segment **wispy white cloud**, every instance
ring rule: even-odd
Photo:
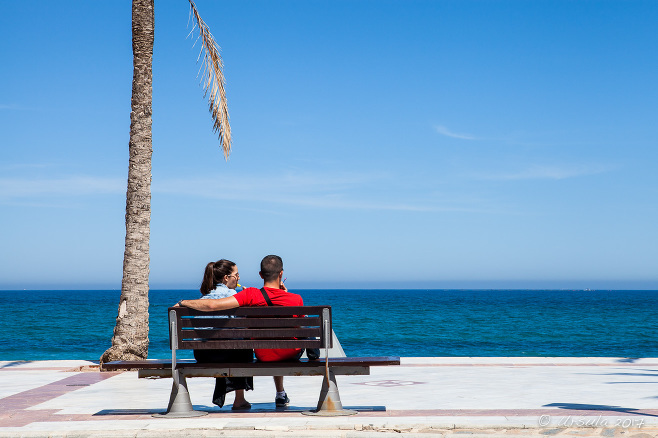
[[[157,178],[151,183],[154,196],[169,195],[227,201],[251,208],[280,210],[280,205],[318,209],[425,212],[444,211],[482,211],[481,204],[455,199],[445,199],[433,193],[434,188],[430,185],[418,188],[411,197],[408,193],[404,197],[393,195],[399,188],[399,181],[395,176],[368,172],[340,173],[310,173],[251,175],[247,178],[239,176],[221,175],[216,176],[163,179]],[[125,178],[108,178],[88,176],[70,176],[58,178],[0,178],[0,201],[5,205],[44,206],[57,200],[74,201],[76,197],[100,195],[125,195],[126,187]]]
[[[250,175],[246,178],[241,176],[227,175],[203,177],[183,177],[172,179],[154,181],[153,190],[161,193],[182,194],[196,196],[229,198],[238,199],[247,195],[269,198],[281,193],[334,193],[365,184],[383,178],[383,175],[360,173],[323,173],[305,174],[301,173],[289,174],[269,174],[263,175]]]
[[[247,178],[218,177],[210,178],[181,178],[164,181],[154,181],[153,188],[154,193],[172,194],[230,201],[242,201],[248,203],[257,203],[261,205],[283,205],[327,209],[405,211],[475,211],[473,207],[464,207],[458,203],[444,202],[433,202],[425,198],[419,201],[410,200],[401,202],[396,200],[382,199],[382,194],[387,192],[386,186],[392,184],[390,175],[358,173],[352,174],[340,174],[325,173],[321,174],[311,174],[251,176]]]
[[[126,187],[126,183],[125,179],[117,178],[103,178],[87,176],[68,176],[60,178],[0,178],[0,198],[30,198],[44,196],[58,196],[71,197],[84,195],[125,193]]]
[[[613,167],[601,165],[571,165],[557,166],[533,165],[526,168],[514,171],[502,172],[490,172],[473,174],[469,175],[477,179],[508,181],[517,180],[530,180],[547,179],[560,180],[604,173],[610,171]]]
[[[425,211],[428,207],[402,203],[365,201],[353,192],[362,192],[364,187],[384,177],[372,174],[363,174],[281,175],[251,176],[247,178],[217,177],[199,178],[181,178],[153,182],[153,193],[173,194],[222,200],[253,202],[264,204],[279,204],[320,208],[335,208],[348,209]]]
[[[477,137],[469,134],[460,133],[456,133],[450,130],[446,127],[442,125],[435,125],[434,127],[436,131],[440,134],[448,137],[466,140],[477,140]]]

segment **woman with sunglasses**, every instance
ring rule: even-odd
[[[200,289],[203,299],[219,299],[231,296],[236,293],[235,289],[238,284],[239,276],[237,264],[228,260],[222,259],[216,262],[211,262],[207,264]],[[244,390],[253,390],[253,377],[228,377],[224,378],[217,378],[212,402],[220,407],[224,406],[225,396],[228,392],[235,391],[235,399],[231,410],[247,410],[251,408],[251,404],[244,398]],[[195,359],[199,362],[211,363],[222,362],[232,363],[249,362],[253,361],[253,350],[209,350],[194,350]]]

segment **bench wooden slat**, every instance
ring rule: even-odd
[[[321,340],[311,339],[253,339],[245,340],[227,339],[223,340],[207,339],[202,340],[179,340],[179,349],[250,349],[254,348],[259,349],[276,349],[299,348],[322,348]]]
[[[184,377],[241,377],[266,376],[325,376],[326,372],[325,367],[292,367],[284,368],[280,367],[274,368],[268,367],[266,363],[258,367],[248,368],[185,368],[180,371]],[[352,366],[345,366],[343,367],[332,367],[331,372],[335,375],[370,375],[370,367]],[[138,378],[172,378],[172,373],[171,369],[150,370],[140,369],[138,372]]]
[[[195,338],[214,339],[233,339],[238,338],[263,339],[302,337],[316,337],[321,336],[321,329],[319,328],[277,328],[255,329],[188,329],[182,330],[183,341]]]
[[[181,328],[215,327],[219,328],[230,327],[258,328],[271,327],[321,327],[322,322],[320,317],[289,318],[206,318],[200,317],[198,318],[182,318],[180,321]]]
[[[177,359],[177,365],[186,368],[256,368],[266,366],[270,368],[307,367],[325,367],[325,360],[322,358],[314,361],[306,359],[290,362],[260,362],[255,360],[247,363],[198,363],[192,359]],[[329,363],[330,367],[377,366],[400,365],[400,358],[393,356],[383,356],[381,357],[351,357],[329,358]],[[172,365],[171,360],[148,359],[141,361],[118,361],[108,362],[102,365],[104,371],[115,371],[133,369],[171,369]]]
[[[206,363],[195,363],[186,364],[185,367],[197,368],[212,367],[217,367],[246,368],[264,366],[277,368],[276,367],[286,368],[289,367],[325,367],[325,359],[321,358],[317,360],[299,359],[298,361],[268,362],[255,361],[248,363],[240,363],[230,364],[214,363],[210,364]],[[329,367],[354,366],[379,366],[400,365],[400,357],[384,356],[382,357],[351,357],[329,358]]]

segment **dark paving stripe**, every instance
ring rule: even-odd
[[[13,371],[64,371],[72,369],[69,365],[69,367],[34,367],[20,366],[18,367],[10,367],[12,368],[4,367],[0,367],[0,372]]]
[[[658,417],[658,409],[644,409],[633,411],[589,410],[545,409],[505,409],[497,410],[475,409],[444,410],[440,409],[416,410],[369,410],[365,407],[355,406],[356,407],[345,406],[346,409],[359,409],[358,417],[386,417],[390,418],[403,417],[506,417],[511,420],[517,417],[528,417],[548,415],[554,418],[572,416],[580,418],[585,417],[631,417],[639,418],[643,416]],[[0,427],[22,427],[34,422],[61,422],[78,421],[139,420],[152,419],[151,414],[162,410],[151,410],[135,409],[137,410],[103,411],[96,414],[57,414],[57,410],[17,410],[0,413]],[[313,409],[311,406],[306,408],[294,408],[290,411],[260,410],[237,413],[230,411],[211,410],[207,418],[258,418],[299,417],[301,411]]]
[[[658,409],[616,410],[588,410],[566,409],[497,409],[496,410],[478,409],[438,410],[439,409],[421,410],[387,410],[384,414],[387,416],[397,417],[410,416],[420,416],[443,417],[447,416],[462,417],[494,416],[515,417],[539,416],[546,415],[557,417],[568,416],[575,416],[579,417],[588,416],[594,417],[603,416],[637,416],[658,417]],[[359,412],[365,416],[377,416],[378,412]]]
[[[33,411],[23,410],[11,410],[6,412],[2,412],[0,415],[0,427],[22,427],[30,424],[34,422],[47,421],[53,421],[53,416],[58,410],[37,410]]]
[[[34,410],[26,411],[25,409],[39,404],[81,388],[86,387],[104,380],[120,373],[91,373],[79,373],[45,385],[25,391],[0,399],[0,427],[19,427],[35,421],[53,421],[52,414],[57,410]]]

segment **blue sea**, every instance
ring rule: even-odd
[[[334,330],[348,356],[381,356],[390,355],[408,357],[447,356],[539,356],[658,357],[658,291],[475,290],[296,290],[308,305],[331,305],[333,309]],[[98,359],[110,345],[120,295],[120,291],[0,291],[0,360]],[[150,294],[150,358],[166,358],[171,355],[168,345],[167,308],[179,300],[197,298],[200,292],[191,290],[152,290]]]

